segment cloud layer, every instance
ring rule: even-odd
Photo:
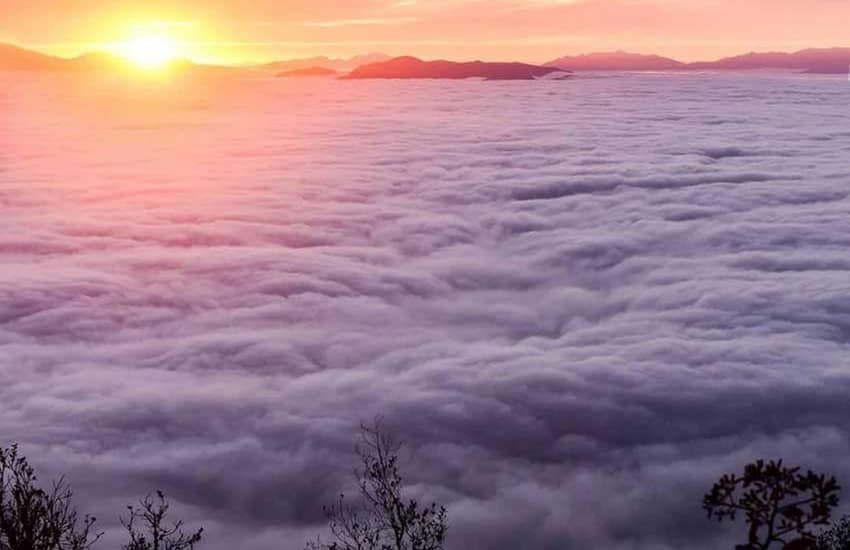
[[[709,549],[729,545],[729,533],[703,520],[699,499],[716,476],[759,456],[781,456],[832,472],[849,484],[850,200],[846,164],[850,154],[847,84],[839,79],[763,76],[644,75],[530,83],[430,82],[218,82],[205,87],[156,84],[129,91],[116,84],[2,79],[0,118],[0,433],[5,442],[18,441],[48,472],[68,472],[85,504],[111,529],[122,506],[143,492],[161,487],[177,499],[190,519],[208,525],[210,549],[294,550],[321,527],[321,505],[347,485],[357,422],[382,413],[408,443],[409,492],[449,504],[452,549]]]

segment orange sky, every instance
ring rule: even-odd
[[[198,61],[235,63],[317,55],[347,56],[374,51],[430,57],[508,59],[541,62],[566,54],[617,49],[668,55],[685,60],[707,59],[753,50],[792,50],[810,46],[850,45],[850,0],[333,0],[217,0],[213,1],[109,0],[0,0],[0,39],[67,56],[125,39],[139,28],[154,25],[185,44],[186,54]]]

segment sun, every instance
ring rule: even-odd
[[[177,42],[167,36],[158,34],[146,34],[132,37],[122,44],[119,49],[122,56],[132,63],[142,68],[151,70],[163,68],[179,56],[179,48]]]

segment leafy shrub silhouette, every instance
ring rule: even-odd
[[[824,532],[818,539],[817,550],[850,550],[850,517],[845,516],[837,523]]]
[[[398,457],[401,446],[392,439],[383,428],[382,422],[379,418],[372,426],[361,425],[361,440],[357,449],[363,468],[355,473],[362,505],[354,507],[347,504],[344,494],[340,496],[338,502],[325,508],[333,541],[328,543],[318,541],[308,544],[306,550],[442,550],[447,532],[447,514],[445,508],[434,503],[423,507],[414,499],[405,500],[402,495],[403,480],[399,470]]]
[[[724,475],[704,498],[703,505],[710,518],[715,518],[719,521],[735,520],[738,514],[743,514],[749,526],[747,544],[736,546],[737,550],[767,550],[775,545],[786,550],[816,550],[817,538],[811,529],[815,526],[828,525],[833,508],[838,506],[840,488],[835,478],[816,474],[810,470],[802,474],[800,467],[786,468],[781,460],[767,462],[760,460],[746,466],[743,476]]]
[[[203,528],[193,533],[187,534],[183,532],[184,521],[180,520],[174,523],[168,523],[166,519],[170,506],[168,501],[161,491],[157,491],[156,498],[150,495],[141,500],[138,507],[128,506],[129,514],[127,519],[122,519],[122,523],[128,532],[131,541],[123,546],[123,550],[192,550],[202,540]]]
[[[63,477],[53,481],[49,489],[39,487],[37,476],[25,457],[20,455],[16,444],[8,448],[0,448],[0,550],[87,550],[100,538],[101,534],[93,531],[95,518],[88,516],[80,518],[72,503],[73,493]]]

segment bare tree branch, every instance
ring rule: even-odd
[[[180,520],[174,523],[168,523],[167,518],[170,506],[169,502],[161,491],[157,491],[156,498],[150,495],[141,500],[138,507],[128,506],[129,513],[128,518],[121,520],[131,540],[123,546],[123,550],[193,550],[202,539],[203,529],[187,534],[183,532],[184,521]]]
[[[308,544],[307,550],[442,550],[447,531],[446,509],[434,503],[424,507],[413,499],[405,499],[402,494],[403,482],[398,463],[401,445],[392,438],[384,428],[381,419],[377,419],[373,425],[361,425],[361,437],[356,449],[361,461],[361,468],[355,471],[359,492],[363,502],[359,507],[349,506],[343,494],[334,505],[325,508],[333,541],[327,542],[318,541]]]
[[[88,516],[80,518],[72,502],[73,493],[63,477],[52,483],[49,489],[39,487],[37,476],[25,457],[20,456],[17,445],[0,449],[0,550],[88,550],[102,535],[93,531],[95,518]]]

